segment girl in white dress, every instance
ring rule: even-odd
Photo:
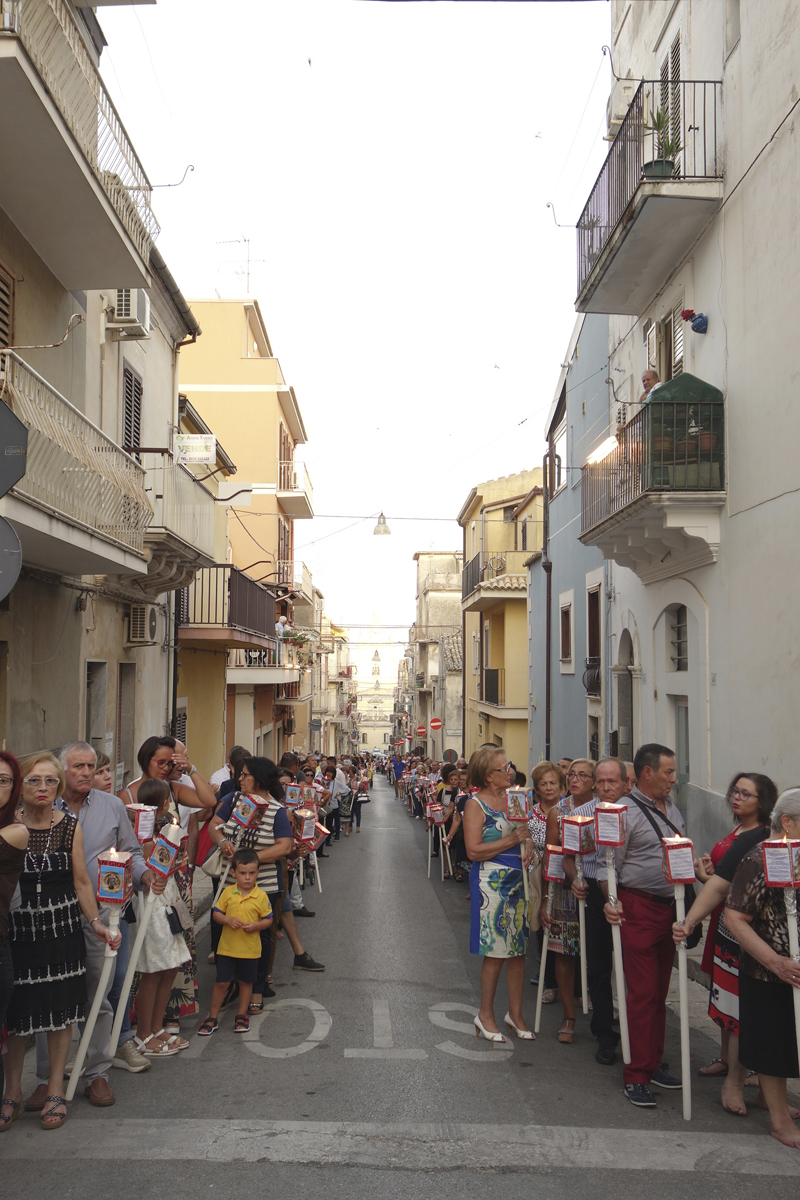
[[[140,974],[137,995],[137,1044],[141,1053],[147,1057],[159,1058],[173,1056],[190,1044],[185,1039],[165,1033],[164,1014],[178,969],[191,957],[183,932],[174,933],[169,925],[168,912],[178,912],[182,904],[174,877],[169,877],[164,892],[155,897],[152,913],[138,962]],[[156,836],[163,826],[178,819],[169,785],[160,779],[144,779],[139,786],[136,802],[157,808],[155,827]],[[149,842],[141,847],[145,859],[149,859],[153,843]],[[145,908],[141,905],[137,918],[142,919]]]

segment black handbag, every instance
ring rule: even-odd
[[[660,843],[662,836],[653,818],[653,813],[634,796],[629,796],[645,816],[656,834]],[[703,926],[701,921],[695,926],[690,934],[686,938],[686,949],[693,949],[700,943],[703,932]],[[686,909],[688,913],[695,897],[695,886],[688,883],[685,887]],[[681,837],[685,836],[665,815],[658,812],[657,814],[669,827],[675,834]]]

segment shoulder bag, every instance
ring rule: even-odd
[[[633,796],[629,796],[648,820],[660,843],[662,836],[649,809]],[[694,949],[700,942],[703,932],[702,922],[699,922],[685,940],[687,949]],[[686,889],[686,907],[687,913],[690,908],[695,895],[695,885],[687,884]],[[685,836],[665,815],[660,813],[656,813],[669,827],[675,834],[681,837]]]

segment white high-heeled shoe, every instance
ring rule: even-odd
[[[479,1015],[475,1015],[474,1021],[476,1036],[482,1037],[488,1041],[496,1043],[504,1043],[506,1040],[505,1036],[499,1032],[495,1033],[486,1030],[481,1021]]]
[[[516,1037],[522,1040],[535,1040],[535,1035],[532,1031],[519,1029],[512,1021],[508,1012],[503,1020],[510,1032],[514,1033]]]

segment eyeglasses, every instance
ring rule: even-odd
[[[0,786],[7,787],[13,786],[14,781],[12,777],[8,776],[0,776]]]
[[[23,782],[27,785],[33,788],[37,788],[43,784],[49,789],[57,787],[60,783],[59,779],[55,777],[49,777],[43,778],[35,776],[26,778]]]
[[[592,776],[586,773],[580,772],[572,772],[572,771],[567,774],[567,779],[574,779],[578,780],[585,781],[592,779]]]
[[[745,791],[737,787],[731,788],[731,796],[737,796],[741,799],[746,800],[753,799],[757,799],[758,797],[757,793]]]

